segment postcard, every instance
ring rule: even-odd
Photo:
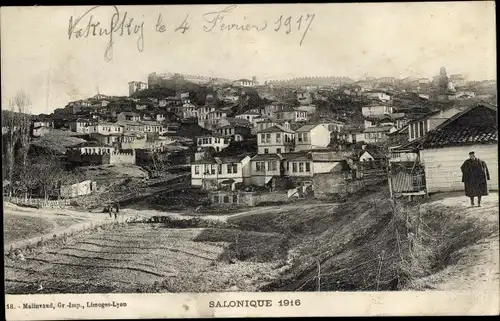
[[[328,316],[386,316],[495,315],[499,313],[499,278],[498,151],[495,3],[487,1],[454,2],[174,5],[1,7],[2,138],[5,306],[7,320]]]

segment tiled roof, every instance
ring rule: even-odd
[[[306,152],[298,152],[286,153],[282,155],[284,159],[288,161],[301,160],[311,160],[312,158],[311,154],[309,152],[305,151]]]
[[[246,119],[236,118],[229,118],[229,117],[225,119],[231,124],[247,124],[251,123]]]
[[[68,146],[68,148],[74,148],[91,147],[110,147],[105,145],[99,142],[93,141],[87,141],[76,145]]]
[[[256,154],[252,159],[252,161],[256,161],[273,160],[280,160],[283,158],[279,156],[281,155],[275,154]]]
[[[344,157],[337,153],[333,152],[311,152],[311,156],[313,160],[313,161],[320,162],[325,162],[340,161],[345,160],[345,157]]]
[[[214,132],[214,133],[207,134],[203,135],[196,136],[196,138],[212,137],[217,138],[228,138],[231,136],[222,135]]]
[[[308,132],[314,128],[321,125],[317,124],[307,124],[302,126],[297,129],[296,128],[296,132]]]
[[[293,133],[295,132],[291,130],[286,128],[279,125],[275,125],[260,131],[257,133],[265,133],[282,132]]]
[[[466,109],[466,110],[450,118],[446,121],[427,134],[423,143],[423,148],[432,148],[452,146],[458,146],[491,143],[498,142],[497,110],[496,106],[483,103],[479,103]]]
[[[363,133],[383,132],[388,132],[394,126],[380,126],[378,127],[369,127],[364,130]]]
[[[240,114],[236,116],[251,115],[259,115],[259,116],[262,114],[255,112],[248,111],[250,112],[245,112],[241,114]]]

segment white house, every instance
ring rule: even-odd
[[[93,126],[95,128],[91,129],[90,133],[107,134],[112,134],[110,133],[117,134],[122,134],[124,131],[124,127],[117,123],[103,122],[99,122]]]
[[[161,133],[165,132],[165,130],[162,124],[156,121],[141,121],[141,125],[142,123],[144,126],[144,132],[149,133],[147,132],[151,133],[154,132]]]
[[[248,112],[243,113],[235,116],[235,118],[241,119],[245,119],[252,123],[254,122],[254,119],[261,117],[261,114],[256,112],[252,112],[248,111]]]
[[[324,126],[320,124],[308,124],[303,126],[302,126],[295,131],[295,151],[301,151],[322,148],[327,147],[330,143],[330,131]]]
[[[78,119],[72,122],[70,122],[70,130],[74,132],[81,133],[89,133],[94,132],[97,121],[93,119],[88,119],[78,118]]]
[[[362,107],[362,113],[364,117],[373,116],[377,115],[392,114],[393,112],[393,108],[392,106],[378,105],[374,105],[370,106],[366,106]]]
[[[217,152],[221,151],[229,146],[231,139],[228,137],[223,135],[215,134],[207,134],[209,135],[199,136],[196,139],[197,143],[197,147],[199,151],[205,148],[213,147]]]
[[[257,133],[258,154],[278,154],[291,152],[293,149],[293,144],[295,135],[294,131],[286,128],[279,125],[275,125]]]
[[[245,87],[253,87],[257,85],[257,82],[255,76],[252,80],[248,79],[242,79],[236,80],[233,84],[234,86]]]
[[[139,91],[143,90],[148,88],[148,84],[144,82],[138,81],[132,81],[128,83],[129,87],[129,94],[130,96],[136,92]]]
[[[185,103],[182,107],[182,117],[183,119],[194,118],[198,118],[198,108],[193,104],[189,103]]]
[[[251,184],[258,186],[264,186],[270,183],[273,178],[281,176],[281,161],[283,157],[281,155],[273,153],[274,154],[258,154],[253,157],[251,161]]]
[[[357,141],[363,141],[366,143],[372,143],[374,144],[383,142],[387,140],[388,138],[388,134],[389,134],[396,131],[397,129],[394,125],[391,125],[387,126],[382,126],[372,127],[366,128],[363,132],[361,137],[357,136]]]
[[[490,190],[498,190],[498,144],[497,121],[497,107],[482,102],[466,109],[462,112],[453,116],[429,132],[424,139],[420,153],[420,157],[425,169],[425,177],[427,193],[454,191],[462,191],[464,186],[460,167],[469,156],[469,152],[474,151],[477,158],[485,161],[488,167],[490,179],[488,185]]]
[[[391,95],[386,92],[380,91],[368,91],[364,93],[367,97],[379,100],[383,102],[387,102],[391,100]]]
[[[224,186],[231,190],[235,190],[238,184],[246,185],[250,184],[251,179],[250,156],[231,156],[229,157],[217,157],[198,160],[191,163],[191,182],[192,186],[200,186],[206,189],[218,189]]]
[[[297,107],[297,110],[301,111],[305,111],[307,114],[308,115],[313,115],[316,111],[316,105],[309,104],[307,105],[302,105]]]
[[[122,112],[118,114],[117,115],[117,120],[120,121],[140,121],[140,115],[134,112]]]
[[[292,152],[294,153],[285,154],[283,163],[284,169],[284,175],[292,178],[311,179],[312,181],[313,173],[313,162],[312,158],[310,154],[306,152]]]
[[[302,111],[296,108],[284,108],[286,109],[279,110],[274,112],[274,117],[278,120],[284,120],[294,122],[300,122],[307,121],[308,117],[307,111]]]

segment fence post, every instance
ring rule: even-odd
[[[377,277],[377,286],[376,291],[379,291],[379,283],[381,270],[383,262],[385,252],[383,250],[381,253],[381,256],[379,256],[379,267]]]
[[[321,288],[321,266],[318,258],[316,258],[317,267],[318,267],[317,284],[317,291],[320,292]]]

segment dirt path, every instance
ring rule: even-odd
[[[296,210],[298,206],[305,211],[311,209],[319,207],[327,207],[338,206],[338,203],[320,203],[318,204],[302,204],[300,205],[294,204],[279,206],[260,207],[255,209],[252,209],[234,214],[220,215],[202,215],[193,212],[192,214],[181,212],[174,212],[154,210],[140,210],[129,208],[125,208],[121,210],[125,215],[133,217],[133,216],[140,217],[163,216],[168,216],[176,218],[183,218],[187,219],[192,218],[196,218],[226,222],[231,219],[244,217],[254,215],[266,214],[294,209]]]
[[[499,275],[500,264],[499,249],[499,236],[497,227],[497,232],[471,246],[462,249],[456,253],[456,262],[438,273],[418,281],[419,284],[438,290],[456,290],[499,291],[500,286]],[[454,212],[465,218],[474,218],[478,220],[483,224],[494,224],[498,227],[499,215],[498,206],[499,204],[498,193],[493,193],[484,198],[482,207],[470,207],[470,200],[461,193],[446,195],[440,195],[438,199],[421,207],[425,210],[426,206],[442,205],[447,206],[450,213]]]

